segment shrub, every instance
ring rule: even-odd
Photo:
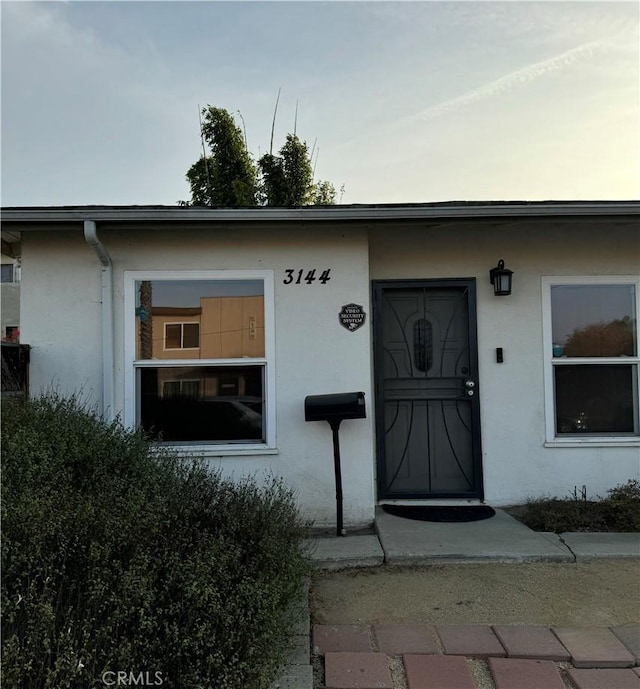
[[[532,530],[558,533],[574,531],[600,531],[623,532],[640,531],[640,481],[631,480],[624,484],[614,487],[608,491],[608,498],[588,501],[585,488],[580,497],[575,490],[573,495],[565,499],[552,497],[529,499],[526,504],[509,508],[509,512]]]
[[[607,519],[612,531],[640,531],[640,481],[634,479],[613,488],[608,491],[608,497],[603,500],[603,508]]]
[[[568,531],[607,530],[598,503],[591,501],[579,501],[572,498],[564,500],[556,497],[531,499],[523,506],[512,511],[515,516],[532,530],[560,533]]]
[[[287,651],[291,636],[293,606],[309,568],[301,546],[306,533],[290,491],[276,479],[263,488],[249,480],[231,484],[194,461],[186,462],[168,454],[155,454],[143,437],[123,429],[119,423],[104,424],[77,401],[52,395],[25,403],[3,404],[3,485],[2,678],[4,686],[59,689],[103,686],[103,672],[147,673],[151,684],[161,678],[163,687],[233,689],[266,687],[271,683]]]

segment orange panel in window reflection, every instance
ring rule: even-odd
[[[140,318],[136,316],[136,355],[138,359],[145,358],[142,353],[152,351],[153,359],[201,359],[265,357],[264,296],[205,297],[200,298],[200,307],[151,307],[151,317],[141,329]],[[152,347],[147,347],[150,339]]]

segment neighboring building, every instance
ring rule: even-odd
[[[304,422],[304,399],[309,395],[363,390],[368,418],[343,421],[340,432],[346,525],[355,526],[373,522],[375,505],[382,501],[483,500],[499,507],[546,494],[566,495],[585,485],[589,495],[604,495],[608,488],[640,475],[640,444],[638,323],[640,295],[640,202],[517,202],[248,209],[138,207],[4,208],[2,229],[20,237],[22,249],[21,340],[31,346],[31,390],[79,391],[101,403],[107,417],[119,415],[128,426],[141,425],[160,441],[198,454],[228,475],[283,476],[294,488],[305,514],[319,525],[333,524],[336,512],[331,435],[328,424]],[[496,297],[499,275],[490,285],[489,272],[502,260],[514,272],[512,293]]]
[[[20,310],[20,266],[18,260],[12,255],[11,246],[3,244],[3,252],[1,256],[0,311],[1,331],[1,339],[5,341],[16,342],[19,338]],[[4,255],[5,249],[11,255]]]
[[[178,290],[176,281],[153,280],[136,282],[136,359],[140,361],[159,360],[223,360],[265,357],[265,341],[263,283],[259,280],[223,283],[198,281],[188,285],[184,282]],[[261,367],[228,366],[228,367],[195,365],[146,367],[140,369],[140,424],[151,435],[161,434],[164,441],[223,440],[261,440],[263,403],[262,372]],[[217,296],[221,290],[237,296]],[[143,304],[145,292],[149,303],[147,307]],[[180,303],[180,306],[166,306],[165,303]],[[253,295],[239,294],[248,291]]]

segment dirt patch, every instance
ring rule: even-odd
[[[535,624],[546,626],[607,626],[636,623],[640,618],[640,560],[602,560],[588,563],[521,563],[443,565],[405,568],[384,566],[360,570],[317,573],[313,579],[310,592],[312,622],[322,624],[431,623]]]

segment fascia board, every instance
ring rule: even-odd
[[[559,203],[526,203],[438,205],[394,206],[347,206],[291,208],[258,208],[224,209],[167,207],[145,207],[9,208],[2,209],[2,222],[6,225],[24,225],[20,230],[34,229],[43,230],[67,229],[75,224],[90,220],[100,223],[191,223],[196,222],[219,223],[269,223],[329,221],[351,222],[356,221],[444,220],[555,217],[594,217],[627,215],[631,216],[640,215],[640,202],[601,202]]]

